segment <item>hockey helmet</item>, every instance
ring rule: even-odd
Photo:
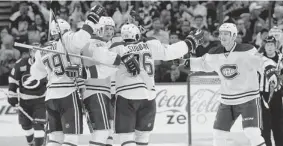
[[[115,23],[113,19],[111,17],[103,16],[99,19],[99,24],[103,25],[104,26],[111,26],[115,27]]]
[[[138,41],[140,39],[141,35],[140,29],[135,25],[133,24],[126,24],[122,26],[121,31],[121,36],[123,40],[133,40]]]
[[[232,23],[223,23],[219,28],[219,32],[224,31],[230,32],[232,37],[234,35],[237,36],[238,31],[236,25]]]
[[[264,41],[266,43],[272,43],[276,44],[276,40],[274,36],[269,36],[265,38]]]
[[[58,26],[54,20],[53,20],[50,25],[50,31],[51,35],[58,35],[60,31],[61,35],[62,34],[66,33],[65,32],[70,30],[71,28],[70,24],[66,21],[63,19],[57,19],[58,24]],[[59,29],[58,27],[59,25]]]

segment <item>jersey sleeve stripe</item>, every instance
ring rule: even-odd
[[[99,91],[110,93],[110,88],[109,90],[101,89],[90,88],[86,88],[86,90]]]
[[[143,86],[136,86],[134,87],[130,87],[118,90],[116,90],[116,93],[122,92],[122,91],[135,89],[139,88],[143,88],[147,89],[147,87]]]
[[[144,83],[133,83],[135,84],[130,84],[122,86],[117,87],[117,90],[122,88],[127,87],[138,85],[142,85],[146,87],[146,84]]]
[[[237,94],[220,94],[223,96],[233,96],[231,97],[236,96],[240,96],[252,93],[259,93],[259,90],[253,90],[255,91],[251,91]]]
[[[91,88],[93,89],[98,88],[102,88],[109,89],[111,88],[107,86],[103,86],[91,85],[86,85],[86,88]]]
[[[227,96],[226,97],[224,96],[220,97],[223,99],[228,100],[233,100],[242,98],[246,98],[250,96],[254,96],[259,95],[259,91],[258,93],[246,94],[247,95],[233,97]]]

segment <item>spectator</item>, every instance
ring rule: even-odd
[[[116,31],[119,32],[122,25],[123,24],[129,19],[130,15],[130,11],[132,10],[132,6],[130,5],[128,1],[121,1],[120,0],[119,5],[117,9],[113,15],[112,17],[116,25]]]
[[[181,16],[179,18],[179,22],[187,21],[192,22],[193,20],[193,15],[191,15],[187,12],[188,8],[187,6],[187,2],[183,1],[180,1],[179,4],[179,13],[177,13]]]
[[[192,24],[194,29],[206,29],[206,26],[204,25],[203,16],[199,15],[196,15],[194,18],[194,23]]]
[[[166,73],[162,81],[163,82],[186,82],[188,76],[187,73],[182,72],[179,70],[177,65],[173,65],[172,64],[171,69],[168,73]]]
[[[68,11],[67,7],[60,7],[60,8],[57,13],[58,13],[60,18],[65,20],[68,21],[69,17],[68,19],[69,14],[68,16],[69,12],[69,9]]]
[[[209,50],[217,45],[217,44],[213,42],[210,40],[211,36],[210,32],[206,29],[202,30],[204,31],[204,43],[201,45],[197,47],[195,56],[198,57],[200,57],[207,53],[208,53]]]
[[[189,21],[186,21],[182,22],[181,26],[180,39],[183,40],[188,36],[189,32],[193,30],[193,28],[191,28],[191,25]]]
[[[27,40],[27,33],[29,25],[33,24],[32,23],[32,18],[31,18],[27,15],[28,11],[28,7],[27,2],[20,2],[19,13],[16,12],[16,14],[11,16],[10,19],[11,20],[12,34],[13,35],[15,36],[17,42],[26,42]]]
[[[0,37],[1,41],[1,45],[3,41],[2,40],[5,36],[10,34],[11,33],[8,27],[3,27],[1,30]]]
[[[84,20],[84,15],[82,11],[82,8],[80,2],[75,2],[73,6],[73,8],[74,6],[73,11],[70,17],[69,16],[69,21],[67,22],[70,22],[71,28],[74,32],[75,31],[77,30],[77,24],[82,21]]]
[[[2,42],[0,53],[0,59],[5,62],[6,60],[10,58],[11,59],[16,59],[16,60],[20,58],[20,54],[19,50],[18,50],[13,47],[14,45],[14,40],[13,36],[12,36],[8,34],[3,37]]]
[[[169,33],[163,30],[162,29],[163,25],[160,20],[159,18],[154,18],[153,21],[153,30],[150,31],[146,33],[146,36],[149,37],[153,37],[161,41],[162,43],[167,44],[169,43]]]
[[[243,41],[243,33],[241,32],[240,31],[237,35],[235,42],[238,43],[242,43]]]
[[[164,30],[168,32],[170,32],[170,31],[172,27],[170,26],[172,26],[171,15],[170,11],[166,10],[162,10],[161,14],[160,15],[160,21],[162,25],[163,23],[163,30]]]
[[[171,32],[169,36],[169,44],[171,44],[176,43],[180,41],[178,34],[175,32]]]
[[[187,11],[188,13],[194,17],[195,16],[199,15],[203,16],[204,20],[202,21],[205,23],[203,23],[207,28],[207,22],[206,24],[207,20],[206,22],[207,14],[207,8],[204,6],[198,3],[200,2],[196,1],[190,1],[190,6],[188,10]]]
[[[252,34],[250,30],[245,28],[244,21],[243,19],[238,19],[236,25],[237,23],[238,32],[242,34],[243,38],[243,43],[248,43],[252,42]]]
[[[48,37],[48,25],[47,27],[46,22],[43,15],[40,13],[36,13],[35,15],[35,19],[34,23],[30,26],[28,30],[29,30],[29,31],[33,29],[38,31],[40,33],[39,38],[41,43],[43,44],[43,42],[46,42]],[[31,44],[30,41],[29,44]],[[29,37],[28,39],[30,39]]]
[[[263,29],[257,34],[256,39],[254,43],[255,45],[258,49],[262,47],[263,43],[263,41],[268,35],[268,30],[267,29]]]
[[[251,34],[254,34],[254,30],[256,23],[260,23],[259,22],[263,24],[266,22],[260,17],[260,16],[263,7],[256,2],[252,2],[254,3],[251,3],[249,7],[250,17],[250,26],[249,30],[251,31]]]
[[[274,11],[273,18],[275,21],[275,25],[279,27],[279,28],[283,30],[283,6],[279,5],[277,5],[276,7],[275,5]]]

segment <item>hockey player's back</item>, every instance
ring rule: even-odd
[[[36,60],[34,67],[39,68],[40,68],[44,67],[43,72],[37,74],[38,76],[42,76],[42,77],[47,75],[48,80],[48,84],[47,86],[49,89],[46,94],[47,94],[46,99],[46,101],[48,97],[53,98],[61,98],[66,96],[75,91],[77,88],[73,80],[66,75],[65,72],[65,67],[69,65],[69,63],[65,55],[50,53],[48,52],[38,51],[35,56]],[[48,45],[48,49],[55,50],[60,52],[64,52],[65,51],[61,42],[59,41],[53,41]],[[78,58],[70,57],[70,60],[72,64],[80,64],[80,59]],[[83,85],[83,80],[78,80],[77,82],[79,87]],[[42,64],[43,62],[44,66]],[[61,89],[64,88],[64,90]]]

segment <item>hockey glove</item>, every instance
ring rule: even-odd
[[[82,78],[83,77],[82,74],[82,66],[80,65],[71,65],[69,66],[68,66],[65,68],[65,72],[67,76],[73,79],[76,78]]]
[[[265,75],[267,78],[269,83],[275,90],[275,92],[278,87],[278,77],[276,73],[275,67],[271,65],[269,65],[265,67]]]
[[[128,72],[134,76],[138,75],[139,73],[140,75],[140,68],[139,63],[136,59],[133,54],[126,54],[128,55],[123,55],[125,56],[121,57],[122,62],[124,63],[126,68],[127,68]]]
[[[195,51],[197,47],[203,43],[203,36],[204,32],[202,30],[198,29],[197,30],[191,31],[189,35],[186,37],[184,41],[185,41],[190,51],[195,54]]]
[[[18,97],[10,97],[8,98],[8,102],[11,106],[15,107],[18,103]]]
[[[101,16],[105,16],[107,15],[106,12],[105,8],[101,6],[97,5],[93,6],[95,7],[92,7],[88,15],[87,16],[87,20],[91,21],[93,24],[97,24],[98,23]]]

